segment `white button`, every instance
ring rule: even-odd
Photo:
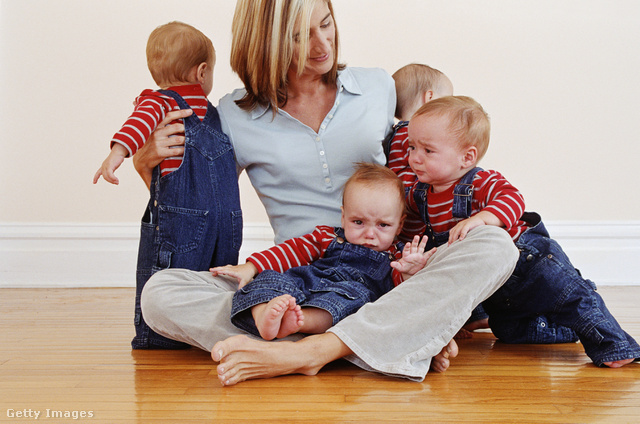
[[[315,141],[316,139],[316,141],[320,141],[320,137],[316,137]]]
[[[333,114],[329,114],[328,117],[330,119],[334,118],[333,117]]]
[[[323,164],[323,168],[326,169],[328,168],[328,165],[327,164]]]
[[[321,129],[325,129],[326,127],[327,126],[323,124],[322,126],[321,124]]]
[[[331,181],[331,179],[329,178],[325,178],[325,182],[328,183],[332,182]]]
[[[320,151],[319,154],[322,156],[324,156],[325,152],[324,151]]]

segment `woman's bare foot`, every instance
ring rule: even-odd
[[[262,338],[266,340],[272,340],[277,337],[284,337],[290,334],[296,333],[302,324],[302,313],[293,296],[289,295],[283,295],[272,299],[267,303],[254,306],[252,313],[254,317],[255,324]]]
[[[285,341],[269,342],[253,339],[243,335],[231,337],[214,345],[211,355],[213,360],[220,363],[217,367],[218,377],[222,385],[233,385],[249,379],[266,378],[291,374],[316,375],[324,365],[352,353],[350,349],[336,336],[332,332],[309,336],[296,342]]]
[[[450,362],[449,358],[457,357],[458,353],[458,347],[456,342],[452,339],[442,350],[442,351],[433,358],[432,357],[431,368],[432,370],[438,372],[443,372],[447,370],[450,366]]]
[[[627,359],[616,361],[609,362],[605,362],[602,364],[610,368],[620,368],[635,361],[635,360],[636,359],[632,358],[631,359]]]

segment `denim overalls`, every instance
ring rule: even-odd
[[[640,358],[640,347],[633,338],[624,331],[608,310],[599,294],[594,283],[581,277],[557,242],[551,239],[538,214],[525,211],[521,219],[532,226],[519,236],[516,246],[521,254],[512,275],[505,284],[481,304],[489,316],[489,324],[495,336],[506,343],[559,343],[580,340],[587,354],[598,367],[606,362],[630,358]],[[470,184],[480,168],[474,168],[461,181],[465,187]],[[469,199],[467,206],[470,214],[473,185],[467,196],[459,194],[458,199]],[[426,213],[426,202],[420,207],[421,213]],[[458,204],[458,211],[465,208]],[[426,189],[423,193],[426,200]],[[454,212],[456,202],[454,198]]]
[[[207,112],[202,123],[195,113],[184,119],[185,131],[185,149],[182,163],[178,169],[161,177],[158,166],[154,169],[150,190],[150,199],[141,224],[141,234],[139,247],[136,282],[135,319],[136,335],[132,342],[133,349],[157,348],[172,349],[189,347],[188,345],[165,338],[152,331],[145,322],[140,309],[140,298],[143,287],[152,274],[165,268],[184,268],[198,271],[207,270],[212,266],[236,264],[242,240],[242,218],[235,158],[230,141],[222,131],[217,110],[209,102]],[[182,109],[190,108],[185,100],[174,91],[160,90],[163,94],[173,97]]]
[[[323,257],[306,266],[294,267],[282,273],[270,270],[266,270],[257,275],[253,281],[236,292],[234,296],[231,315],[233,324],[250,333],[259,336],[249,309],[258,304],[265,303],[280,295],[289,294],[296,298],[296,303],[304,307],[314,307],[326,310],[332,315],[334,324],[349,315],[354,313],[367,302],[372,302],[393,288],[390,263],[395,259],[389,252],[376,252],[369,248],[346,242],[343,228],[336,228],[336,237],[329,245]]]

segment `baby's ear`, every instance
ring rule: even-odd
[[[463,153],[462,160],[463,168],[468,168],[476,165],[478,156],[478,151],[476,147],[474,146],[470,146],[466,148],[466,149]]]
[[[425,104],[434,99],[434,95],[435,95],[433,90],[427,90],[422,93],[422,105]]]
[[[202,84],[204,81],[206,76],[204,72],[208,69],[209,65],[207,62],[203,62],[197,67],[196,71],[196,75],[198,82]]]
[[[406,214],[403,214],[400,221],[400,224],[396,233],[396,236],[400,235],[403,229],[404,223],[406,216]]]

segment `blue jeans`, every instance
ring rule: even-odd
[[[173,268],[184,268],[194,270],[208,270],[211,266],[236,264],[242,240],[242,219],[235,159],[230,140],[221,130],[218,112],[210,103],[205,118],[202,123],[195,113],[185,119],[185,149],[182,163],[178,169],[161,177],[158,166],[154,171],[150,191],[150,199],[142,221],[138,258],[136,283],[135,318],[136,335],[132,342],[133,349],[163,348],[168,349],[188,348],[188,345],[168,339],[153,332],[146,324],[140,306],[140,297],[144,286],[151,275],[162,269]],[[182,109],[189,108],[188,104],[175,92],[164,90],[165,94],[174,97]]]
[[[390,263],[392,259],[387,252],[378,252],[362,246],[352,244],[345,241],[342,228],[336,228],[337,236],[330,244],[323,257],[309,265],[292,268],[283,273],[267,270],[260,273],[253,281],[236,292],[233,298],[231,320],[237,327],[255,335],[259,335],[250,312],[250,308],[284,294],[289,294],[296,298],[296,303],[304,307],[314,307],[328,311],[332,316],[334,325],[347,316],[354,313],[366,303],[374,301],[393,288]]]
[[[559,343],[576,342],[578,338],[574,331],[569,328],[550,322],[545,316],[534,316],[528,322],[524,320],[517,325],[520,330],[517,337],[515,328],[510,337],[513,343]],[[452,205],[452,213],[455,218],[466,219],[470,217],[472,209],[473,188],[472,184],[476,175],[482,168],[477,167],[467,172],[456,185],[454,189],[454,197]],[[427,227],[425,233],[428,237],[427,250],[441,245],[448,242],[449,236],[449,231],[441,232],[435,232],[429,223],[427,195],[429,185],[425,183],[419,183],[413,195],[421,216]],[[474,309],[467,323],[489,318],[482,304]]]
[[[607,308],[594,283],[581,277],[557,242],[550,238],[538,214],[525,214],[526,220],[537,224],[523,233],[516,244],[521,253],[513,274],[500,289],[482,304],[489,316],[489,324],[494,334],[502,341],[509,343],[535,342],[537,335],[536,323],[542,329],[541,333],[548,336],[555,331],[567,332],[569,328],[576,333],[587,354],[596,365],[600,366],[605,362],[631,358],[640,358],[640,347],[634,339],[623,330]],[[541,335],[539,343],[549,342]],[[568,337],[572,334],[558,334],[558,337]]]

